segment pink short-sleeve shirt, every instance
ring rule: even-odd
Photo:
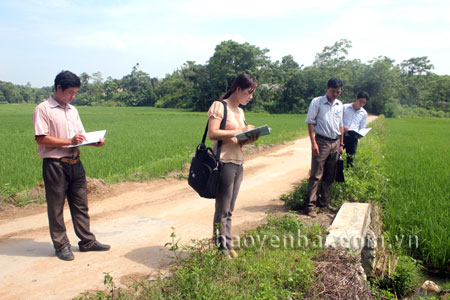
[[[69,104],[63,105],[59,103],[51,96],[46,100],[40,103],[34,110],[33,114],[34,136],[39,136],[46,135],[58,138],[71,138],[78,133],[85,134],[85,130],[79,116],[77,109],[73,106]],[[37,149],[38,153],[41,158],[55,158],[79,156],[79,148],[57,147],[46,147],[38,144]]]
[[[239,165],[243,164],[244,160],[242,151],[241,146],[237,141],[235,137],[224,140],[223,141],[220,158],[224,162],[229,163],[233,163]],[[231,130],[240,129],[245,127],[244,121],[245,119],[244,112],[241,108],[233,109],[227,104],[227,119],[225,127],[226,130]],[[224,107],[222,103],[218,101],[214,101],[209,109],[208,114],[208,118],[213,118],[217,119],[222,120],[223,118]],[[217,141],[215,141],[214,146],[214,151],[216,151]]]

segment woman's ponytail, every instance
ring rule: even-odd
[[[257,83],[253,76],[249,74],[243,73],[245,74],[241,74],[235,78],[231,86],[227,92],[222,94],[219,99],[222,100],[229,98],[236,90],[238,86],[239,87],[243,90],[249,88],[253,90],[257,87]]]

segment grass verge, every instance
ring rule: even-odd
[[[175,236],[172,236],[174,242],[170,244],[172,250],[182,249],[185,254],[180,256],[179,263],[173,266],[171,276],[164,280],[138,282],[127,289],[115,289],[112,278],[107,274],[104,281],[110,291],[105,292],[101,291],[82,295],[77,300],[112,299],[314,299],[327,298],[328,293],[348,292],[354,290],[361,299],[369,299],[370,292],[365,284],[359,280],[349,280],[341,290],[335,288],[342,280],[341,271],[347,268],[349,276],[355,276],[357,272],[353,269],[352,256],[327,252],[319,241],[323,239],[325,232],[320,226],[305,226],[294,213],[286,215],[268,215],[266,225],[247,232],[239,238],[238,258],[231,260],[224,260],[216,249],[212,247],[209,240],[198,241],[192,246],[178,248]],[[339,270],[330,270],[329,266],[338,261],[343,262]],[[296,239],[301,234],[304,238]],[[312,242],[304,243],[305,239]]]

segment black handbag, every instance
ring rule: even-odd
[[[222,172],[223,164],[220,160],[220,156],[222,144],[221,140],[218,141],[217,150],[217,154],[214,154],[214,152],[210,147],[206,147],[205,143],[208,127],[209,120],[208,119],[201,143],[197,146],[195,155],[192,160],[191,163],[188,180],[188,184],[202,197],[207,198],[216,198],[216,195],[219,188],[221,172]],[[224,105],[224,111],[223,118],[220,125],[220,129],[225,129],[227,114],[227,104],[224,100],[219,101]]]
[[[344,173],[344,161],[341,155],[340,154],[337,162],[336,171],[335,181],[338,182],[345,182]]]

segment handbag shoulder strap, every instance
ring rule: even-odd
[[[223,118],[220,125],[220,129],[225,129],[227,117],[227,103],[223,100],[219,100],[223,105],[224,107],[224,111]],[[209,119],[206,124],[206,125],[202,140],[202,144],[204,144],[206,140],[206,137],[208,129]],[[218,143],[217,152],[217,156],[219,160],[220,158],[220,156],[222,144],[222,140],[219,140]]]

